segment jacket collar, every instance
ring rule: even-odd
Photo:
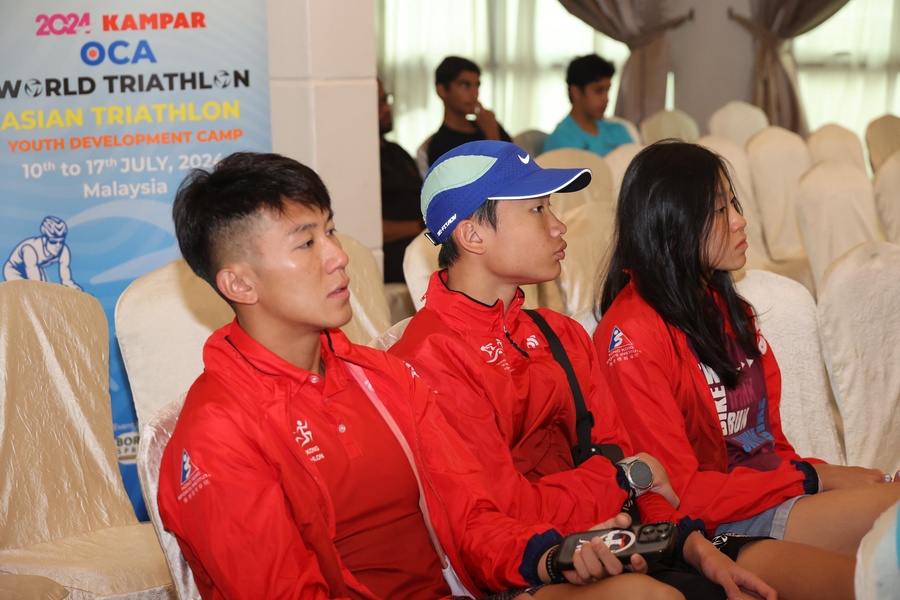
[[[522,289],[518,288],[515,296],[508,310],[504,311],[503,302],[498,299],[491,305],[487,305],[461,292],[451,290],[447,285],[447,270],[443,269],[432,274],[426,294],[426,308],[435,311],[440,317],[451,325],[467,331],[503,331],[507,324],[516,322],[522,309],[525,297]]]
[[[275,377],[287,377],[290,381],[303,385],[316,374],[291,364],[275,354],[248,335],[234,318],[231,323],[214,332],[207,343],[204,353],[222,351],[236,352],[248,367],[264,375]],[[330,368],[342,357],[350,353],[352,344],[339,329],[322,330],[320,335],[321,351],[321,358],[328,374],[329,384],[336,384],[342,389],[347,375],[345,369]],[[205,361],[207,365],[217,365],[217,361]]]

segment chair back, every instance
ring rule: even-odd
[[[754,191],[762,223],[762,229],[770,257],[774,262],[806,257],[796,214],[796,199],[800,178],[812,165],[806,144],[800,136],[781,127],[771,126],[751,137],[746,147]]]
[[[432,134],[423,141],[417,149],[415,157],[417,168],[422,179],[424,180],[426,176],[430,166],[428,158],[428,149],[433,136]]]
[[[401,338],[412,317],[409,317],[398,322],[373,339],[368,345],[379,350],[386,351]]]
[[[852,164],[828,161],[817,164],[801,178],[797,198],[797,208],[800,228],[810,264],[816,288],[820,287],[826,270],[832,262],[858,244],[882,239],[879,226],[872,185],[865,172]]]
[[[876,206],[887,241],[900,245],[900,151],[892,154],[880,167],[874,178],[874,190]]]
[[[425,304],[425,296],[431,276],[438,268],[438,258],[440,246],[434,246],[425,236],[417,236],[407,247],[404,256],[403,264],[404,276],[416,311],[420,310]],[[526,292],[525,308],[535,308],[540,305],[539,300],[542,296],[538,285],[529,285],[522,288]],[[548,297],[552,303],[554,299],[552,293],[544,292],[543,296]],[[549,282],[546,286],[555,285],[553,282]],[[555,310],[557,306],[549,306]]]
[[[623,126],[628,131],[633,143],[640,145],[644,144],[640,131],[636,124],[629,120],[615,115],[605,116],[603,120],[613,123],[617,123]]]
[[[109,325],[101,305],[93,296],[58,284],[28,280],[0,282],[0,410],[0,516],[0,550],[25,547],[96,530],[138,523],[122,482],[115,446],[109,391]]]
[[[353,237],[342,233],[337,233],[344,252],[348,254],[350,260],[346,268],[346,273],[350,280],[350,301],[353,314],[351,321],[341,328],[350,340],[358,344],[366,344],[392,324],[390,310],[386,296],[382,272],[371,250]]]
[[[546,152],[535,157],[535,161],[543,168],[589,168],[592,172],[592,179],[590,184],[580,191],[569,193],[551,194],[551,204],[556,215],[560,215],[582,204],[593,202],[613,203],[612,186],[612,174],[603,157],[587,150],[572,148],[560,148]]]
[[[900,520],[898,520],[898,509],[900,502],[895,502],[877,518],[869,532],[864,535],[857,550],[854,583],[856,600],[883,600],[896,597],[900,586],[900,572],[898,568],[900,544]]]
[[[881,166],[891,154],[900,149],[900,117],[892,114],[887,114],[870,122],[867,126],[865,134],[865,139],[873,172],[877,173]]]
[[[679,139],[688,142],[694,142],[700,137],[699,128],[694,118],[678,109],[661,110],[647,117],[641,122],[640,129],[644,143],[648,145],[660,140],[670,138]]]
[[[868,242],[854,248],[835,262],[826,273],[819,295],[817,306],[826,364],[843,422],[847,463],[880,469],[893,474],[900,466],[900,381],[900,343],[900,318],[897,311],[897,299],[900,294],[900,246],[884,242]]]
[[[587,332],[589,336],[593,337],[593,335],[599,323],[595,315],[592,307],[586,307],[572,314],[571,318],[581,324]]]
[[[840,417],[834,400],[825,366],[821,343],[815,302],[807,289],[796,281],[768,271],[748,270],[737,283],[737,292],[752,304],[758,316],[757,323],[778,363],[781,371],[782,383],[780,412],[782,428],[787,438],[801,456],[819,458],[834,464],[846,464],[839,431]]]
[[[753,135],[769,126],[769,121],[767,116],[761,108],[743,101],[730,101],[712,113],[708,121],[710,134],[719,138],[728,139],[743,149]]]
[[[160,517],[157,497],[161,462],[164,450],[173,432],[185,399],[185,394],[178,399],[164,406],[154,415],[149,418],[141,430],[141,436],[137,459],[137,469],[145,502],[151,522],[159,540],[179,600],[200,600],[200,595],[193,578],[192,572],[182,552],[174,535],[165,530]]]
[[[855,132],[837,124],[831,123],[824,125],[811,134],[807,140],[808,147],[813,164],[826,161],[847,163],[865,172],[866,168],[863,152],[862,142]]]
[[[592,306],[594,302],[595,287],[601,264],[606,262],[615,229],[615,207],[609,203],[590,203],[575,208],[563,215],[562,219],[568,228],[565,237],[567,242],[566,257],[561,263],[561,272],[558,281],[564,307],[563,314],[572,315],[584,308]]]
[[[610,170],[612,181],[612,198],[614,203],[617,202],[625,172],[633,159],[644,146],[637,143],[619,145],[603,157]]]
[[[195,275],[185,261],[179,258],[134,280],[124,291],[117,302],[115,312],[116,334],[131,388],[138,421],[141,426],[168,402],[187,390],[203,371],[202,349],[211,333],[234,319],[234,313],[228,303],[217,294],[208,283]]]
[[[512,137],[512,142],[520,147],[533,157],[540,155],[543,150],[544,141],[549,136],[546,132],[535,129],[528,129]]]
[[[416,312],[424,306],[424,298],[431,275],[438,269],[438,258],[440,246],[434,246],[423,234],[413,239],[407,247],[404,255],[403,266],[404,275]]]

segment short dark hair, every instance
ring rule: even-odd
[[[733,190],[728,163],[719,155],[699,145],[673,140],[663,140],[647,147],[636,155],[626,170],[617,204],[616,227],[611,260],[600,290],[597,309],[600,314],[607,311],[620,291],[631,281],[640,295],[662,318],[667,324],[684,332],[701,362],[713,369],[728,388],[733,389],[741,375],[740,368],[732,363],[724,346],[722,313],[707,293],[708,289],[721,294],[727,314],[740,345],[752,357],[759,357],[754,326],[746,302],[736,293],[731,272],[710,270],[710,258],[707,254],[707,241],[715,218],[722,176]],[[735,210],[742,211],[735,198]]]
[[[326,186],[314,171],[295,160],[278,154],[239,152],[225,157],[211,170],[196,169],[183,180],[176,194],[172,210],[176,236],[182,255],[195,274],[208,282],[217,292],[216,277],[225,248],[245,243],[248,232],[263,211],[283,212],[287,203],[291,202],[331,213],[331,201]]]
[[[466,218],[474,220],[480,224],[488,224],[492,229],[496,230],[498,225],[497,206],[497,201],[488,200],[476,209],[474,213]],[[460,252],[455,242],[454,238],[450,234],[441,245],[438,257],[438,265],[440,269],[445,269],[450,267],[458,261],[460,257]]]
[[[477,64],[470,60],[465,58],[454,56],[448,56],[440,63],[435,72],[435,83],[446,86],[453,82],[463,71],[472,71],[479,75],[481,71]]]
[[[615,65],[596,54],[591,54],[574,58],[568,66],[566,77],[566,82],[568,86],[576,86],[582,89],[587,85],[605,78],[611,78],[615,73]]]

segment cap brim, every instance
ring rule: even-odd
[[[546,196],[555,193],[565,193],[578,191],[586,187],[592,181],[592,174],[590,169],[545,169],[534,171],[513,181],[487,198],[491,200],[521,200]]]

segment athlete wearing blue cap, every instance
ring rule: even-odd
[[[566,533],[582,530],[619,514],[625,502],[637,496],[644,520],[671,520],[679,523],[677,554],[710,579],[673,568],[653,568],[650,574],[675,586],[688,597],[741,598],[740,585],[768,598],[773,590],[704,539],[703,524],[675,511],[678,501],[659,462],[642,452],[616,464],[599,454],[576,464],[571,450],[577,439],[573,390],[534,317],[523,311],[524,294],[519,286],[555,280],[566,252],[565,225],[550,211],[551,194],[581,190],[592,181],[589,169],[542,169],[526,151],[511,143],[483,141],[463,144],[439,158],[426,176],[422,192],[422,211],[431,241],[440,245],[439,270],[431,276],[424,307],[411,319],[402,338],[389,350],[407,361],[435,389],[442,412],[486,467],[500,509],[524,521],[549,521]],[[625,457],[631,455],[631,445],[597,364],[597,354],[585,330],[575,321],[549,310],[538,310],[566,351],[594,423],[589,433],[592,445],[619,445]],[[629,474],[634,463],[644,463],[651,471],[652,481],[637,482]],[[631,567],[644,571],[648,564],[638,555]],[[608,575],[621,573],[621,565],[609,564]]]

